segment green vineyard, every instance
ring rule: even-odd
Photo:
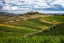
[[[12,17],[2,16],[0,18],[0,43],[64,43],[64,16],[55,16],[51,15],[51,16],[46,15],[42,15],[38,16],[40,15],[29,15],[31,16],[26,17],[28,16],[16,16]],[[36,18],[31,18],[32,16]],[[25,18],[20,18],[20,17],[24,17]],[[43,17],[39,17],[41,16],[42,16]],[[44,16],[45,16],[45,17],[44,18]],[[7,20],[7,18],[8,18],[8,19]],[[28,20],[28,18],[29,18],[29,19]],[[24,20],[25,19],[27,20]]]

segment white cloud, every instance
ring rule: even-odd
[[[3,6],[3,9],[6,10],[26,10],[31,8],[29,7],[38,8],[44,8],[42,9],[47,8],[54,7],[55,4],[60,5],[64,7],[64,0],[4,0],[6,4],[3,4],[2,3],[2,0],[0,2],[0,4],[4,5]],[[25,6],[22,8],[21,7],[23,6],[20,6],[24,4],[27,4],[28,8]],[[13,4],[17,5],[21,5],[19,6],[12,6]],[[47,3],[47,2],[50,4],[49,6]],[[33,5],[34,6],[31,5],[32,3]],[[25,7],[27,8],[24,8]]]
[[[17,3],[19,1],[15,0],[3,0],[7,3]]]
[[[45,0],[50,3],[51,3],[55,1],[56,0]]]
[[[20,10],[29,10],[29,8],[20,8]]]
[[[18,7],[16,6],[14,6],[9,8],[12,10],[18,10]]]
[[[53,2],[49,4],[52,5],[56,5],[54,4],[60,5],[64,7],[64,0],[56,0]]]
[[[33,6],[37,8],[37,7],[44,8],[52,7],[48,5],[45,0],[35,0],[37,1],[33,3],[37,5]]]
[[[10,3],[14,4],[19,5],[23,4],[23,2],[21,1],[25,1],[24,2],[24,4],[31,4],[35,1],[33,0],[4,0],[6,3]]]
[[[3,6],[3,10],[10,10],[10,6]]]
[[[34,5],[34,8],[39,8],[39,6],[38,5]]]
[[[30,8],[26,7],[24,8],[16,6],[13,6],[9,4],[5,4],[4,6],[3,4],[3,10],[28,10]]]

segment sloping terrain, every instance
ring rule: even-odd
[[[42,16],[40,15],[40,16],[39,15],[27,15],[27,16],[26,15],[23,15],[23,16],[14,16],[14,17],[9,17],[9,16],[0,16],[0,43],[63,43],[64,42],[64,24],[63,23],[64,23],[64,16],[47,16],[46,15],[44,16],[43,14]],[[52,26],[54,26],[54,28],[53,29],[51,29]],[[26,37],[25,35],[27,35]],[[40,17],[41,16],[41,17]],[[31,17],[32,17],[32,18]],[[25,36],[25,37],[24,36]]]
[[[37,35],[26,37],[2,37],[0,38],[0,42],[2,43],[6,42],[4,43],[63,43],[64,41],[64,25],[62,26],[58,26],[60,27],[53,29],[55,30],[48,31]]]
[[[23,35],[35,32],[38,32],[38,30],[33,29],[24,27],[14,26],[8,25],[0,24],[0,37],[4,37],[13,36],[23,36]]]

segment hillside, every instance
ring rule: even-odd
[[[21,36],[19,35],[23,36],[23,35],[35,32],[38,32],[38,30],[33,29],[25,27],[14,26],[8,25],[0,24],[0,35],[1,33],[0,37],[4,37],[5,36],[6,37],[11,36],[9,37],[14,36],[14,37],[17,36]]]
[[[15,37],[15,34],[13,38],[13,36],[11,37],[7,35],[9,34],[5,34],[9,37],[2,37],[1,35],[0,42],[5,43],[3,42],[10,43],[26,43],[24,42],[28,43],[32,42],[33,43],[63,43],[64,41],[64,25],[62,26],[61,26],[57,28],[55,28],[55,29],[50,31],[46,31],[43,33],[42,33],[28,37],[17,37],[19,36]],[[17,33],[17,35],[18,35],[18,34]],[[4,42],[4,40],[5,40],[5,41]]]
[[[2,13],[1,11],[0,16],[0,42],[3,43],[63,43],[64,41],[64,16],[58,15],[51,15],[43,14],[36,12],[37,13],[32,12],[28,12],[24,15],[25,14],[21,15],[23,14],[16,15],[11,13],[12,14],[8,13],[4,13],[6,12]],[[13,16],[10,16],[11,15]]]

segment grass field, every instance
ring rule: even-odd
[[[18,22],[10,23],[11,24],[16,26],[20,26],[25,27],[36,29],[41,29],[48,28],[48,27],[53,25],[51,24],[50,24],[39,21],[39,19],[30,19],[28,20],[22,20]]]
[[[63,18],[64,20],[64,16],[51,16],[49,17],[44,17],[40,18],[40,20],[44,20],[50,22],[56,21],[60,22],[64,22]]]
[[[23,35],[35,32],[37,32],[39,31],[34,29],[23,27],[14,26],[8,25],[0,24],[0,37],[4,37],[7,36],[5,37],[12,36],[23,36]]]
[[[54,25],[60,24],[60,23],[64,23],[64,16],[50,16],[48,17],[42,17],[30,19],[24,20],[20,19],[20,21],[16,21],[7,23],[8,24],[2,24],[1,22],[0,27],[0,43],[64,43],[64,24],[62,24],[63,25],[56,27],[58,28],[53,28],[53,30],[52,30],[48,30],[50,27]],[[39,30],[43,30],[44,32],[43,32],[30,36],[22,37],[27,34],[31,34],[32,32],[32,34],[38,32]],[[47,29],[47,30],[49,31],[44,31],[45,30]],[[15,20],[15,19],[14,18],[14,20]],[[52,23],[49,23],[50,22]]]
[[[2,43],[6,42],[4,43],[63,43],[64,41],[64,30],[63,32],[64,28],[64,25],[51,31],[45,32],[34,36],[24,37],[2,37],[0,38],[0,42]]]

